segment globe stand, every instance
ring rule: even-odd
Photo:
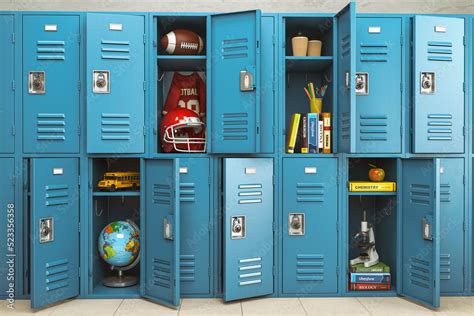
[[[131,276],[123,275],[123,271],[122,269],[118,269],[118,275],[116,276],[111,276],[104,279],[103,282],[104,286],[115,288],[119,288],[128,287],[135,285],[138,283],[138,278],[133,276]],[[114,269],[113,266],[112,269]]]

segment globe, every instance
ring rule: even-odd
[[[140,249],[139,231],[137,226],[131,221],[127,220],[128,221],[115,221],[104,227],[99,236],[98,241],[98,248],[100,255],[106,263],[114,267],[126,267],[134,263],[137,259],[139,255]]]

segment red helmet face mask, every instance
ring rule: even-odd
[[[160,125],[160,139],[162,148],[164,152],[176,152],[197,153],[206,152],[205,124],[201,120],[198,114],[191,110],[183,108],[178,108],[164,115]]]

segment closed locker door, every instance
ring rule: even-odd
[[[14,111],[15,105],[14,74],[15,70],[14,31],[14,19],[13,15],[0,15],[0,44],[2,48],[0,51],[0,68],[2,73],[0,77],[0,136],[1,140],[0,145],[0,153],[14,153],[14,136],[15,132]]]
[[[39,158],[32,159],[30,171],[31,196],[30,200],[31,254],[31,306],[37,309],[79,295],[79,198],[79,161],[75,158]]]
[[[210,189],[209,158],[180,158],[180,208],[181,216],[180,269],[181,294],[208,294],[210,291],[210,230]]]
[[[14,240],[15,228],[15,216],[19,216],[16,213],[14,189],[14,158],[0,158],[0,174],[2,174],[0,181],[0,186],[2,189],[0,192],[0,203],[2,210],[0,217],[0,227],[2,227],[2,233],[0,236],[0,256],[2,259],[0,262],[0,298],[7,296],[15,295],[15,261],[15,255],[19,248],[15,248]]]
[[[211,52],[212,56],[211,71],[211,152],[216,153],[260,153],[260,49],[261,14],[260,10],[211,15]]]
[[[80,23],[79,16],[27,15],[23,17],[23,132],[24,153],[79,153],[80,114]]]
[[[356,99],[356,153],[401,153],[401,143],[402,81],[402,18],[357,18],[357,70],[355,79]]]
[[[87,153],[144,153],[144,136],[145,86],[145,21],[143,16],[109,14],[87,14],[87,69],[86,73],[87,91]]]
[[[447,158],[441,160],[440,185],[441,241],[441,246],[440,263],[441,293],[460,293],[464,291],[464,192],[464,185],[463,181],[464,171],[464,159],[460,158]]]
[[[337,255],[337,220],[338,216],[337,197],[337,159],[284,158],[283,164],[283,293],[291,294],[337,293],[338,287],[337,268],[338,264]]]
[[[464,91],[465,87],[464,80],[465,73],[464,58],[464,19],[460,18],[433,17],[427,16],[415,16],[413,25],[414,29],[413,42],[413,92],[414,96],[413,105],[413,147],[414,153],[464,153]]]
[[[223,201],[224,279],[224,300],[228,301],[271,294],[273,293],[273,158],[256,158],[252,159],[236,158],[225,158],[223,166]]]

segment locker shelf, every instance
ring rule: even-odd
[[[333,61],[333,56],[301,56],[303,57],[295,56],[285,56],[286,64],[286,72],[317,72],[327,68],[331,66]]]
[[[397,194],[397,192],[349,192],[348,195],[351,196],[396,196]]]
[[[163,71],[180,71],[178,70],[185,71],[183,70],[190,71],[206,71],[206,56],[198,55],[181,55],[177,56],[169,55],[158,55],[157,57],[159,69]]]
[[[336,157],[336,155],[335,153],[323,154],[325,153],[309,154],[311,153],[306,154],[298,153],[290,154],[287,153],[283,154],[284,159],[285,158],[292,158],[290,157],[297,158],[331,158]]]
[[[93,196],[134,196],[140,196],[140,191],[118,191],[112,192],[100,191],[96,191],[98,192],[93,192]]]

